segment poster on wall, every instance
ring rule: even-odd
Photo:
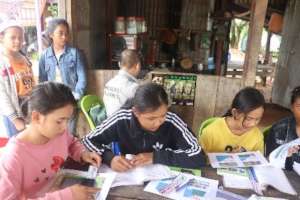
[[[194,106],[195,94],[197,76],[193,75],[177,75],[157,74],[153,74],[152,77],[152,82],[162,85],[168,94],[170,99],[171,99],[172,105]]]

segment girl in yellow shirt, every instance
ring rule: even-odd
[[[257,126],[261,119],[263,115],[265,102],[264,97],[256,88],[246,87],[238,92],[234,98],[231,107],[224,117],[218,118],[203,130],[200,136],[200,143],[202,147],[206,153],[215,152],[231,152],[254,151],[260,151],[262,154],[264,147],[263,136]]]

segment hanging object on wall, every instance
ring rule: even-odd
[[[283,16],[277,13],[272,13],[271,17],[269,21],[268,28],[269,31],[275,33],[280,33],[282,29],[283,23]]]
[[[188,70],[192,68],[193,64],[193,60],[192,62],[191,58],[187,57],[185,58],[184,58],[180,61],[180,65],[184,70]]]

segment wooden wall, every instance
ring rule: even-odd
[[[272,102],[278,104],[282,106],[289,107],[290,101],[291,92],[293,88],[300,85],[300,81],[299,77],[300,73],[300,38],[299,34],[300,30],[300,25],[299,21],[300,17],[300,0],[289,0],[285,13],[283,25],[282,38],[279,57],[278,61],[272,93]]]
[[[201,122],[209,117],[214,116],[222,116],[227,110],[230,106],[233,98],[236,93],[241,89],[242,85],[242,79],[237,79],[224,77],[203,75],[197,75],[196,91],[195,102],[194,107],[188,106],[176,106],[171,108],[172,110],[180,115],[192,129],[196,133],[200,126]],[[108,80],[110,80],[119,71],[115,70],[88,70],[88,94],[95,94],[102,98],[104,86]],[[88,133],[89,129],[88,125],[83,116],[81,115],[79,119],[78,133],[81,135]]]

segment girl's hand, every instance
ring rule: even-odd
[[[113,157],[113,158],[111,162],[111,168],[116,171],[119,172],[123,172],[128,171],[128,170],[133,168],[134,166],[129,162],[131,161],[127,160],[124,156],[117,156]]]
[[[101,190],[98,188],[89,187],[77,184],[76,185],[70,186],[71,192],[72,190],[72,195],[74,200],[93,200],[95,199],[94,195]]]
[[[288,155],[287,156],[289,157],[293,155],[291,154],[297,153],[299,151],[300,147],[299,145],[297,145],[290,147],[288,150]]]
[[[236,146],[235,149],[234,147],[231,153],[237,153],[246,152],[247,151],[244,147],[240,146]]]
[[[153,153],[141,153],[136,155],[131,159],[130,163],[131,162],[134,166],[138,167],[136,166],[141,166],[148,165],[153,163]]]
[[[81,160],[85,162],[89,163],[98,168],[98,166],[99,168],[102,160],[102,159],[98,154],[94,152],[84,151],[81,155]]]
[[[12,121],[18,131],[21,131],[25,129],[25,124],[24,120],[20,118],[17,118],[13,120]]]

